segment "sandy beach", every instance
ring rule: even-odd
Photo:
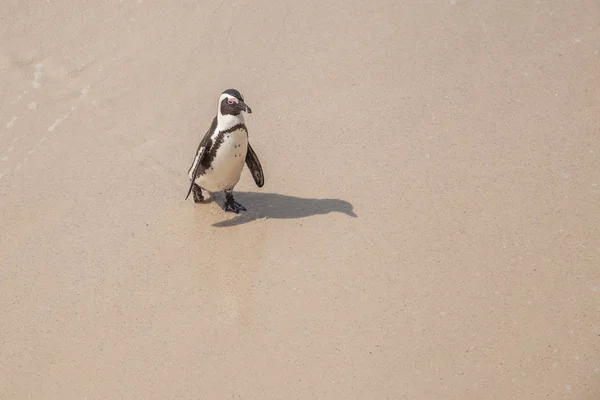
[[[0,399],[203,399],[359,400],[440,399],[600,399],[600,2],[591,0],[520,2],[506,0],[372,1],[132,1],[2,0],[0,16]],[[216,113],[219,94],[230,87],[241,91],[253,112],[246,117],[250,140],[265,170],[266,184],[258,189],[245,167],[235,197],[249,210],[238,215],[222,211],[222,193],[201,205],[184,199],[189,183],[187,172],[199,142]]]

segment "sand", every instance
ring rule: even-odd
[[[193,2],[92,0],[3,0],[0,13],[0,399],[600,399],[600,49],[600,3],[590,0],[532,2],[443,0]],[[221,211],[222,194],[202,205],[183,200],[189,184],[186,174],[197,145],[215,113],[218,95],[226,88],[239,88],[254,112],[246,118],[252,144],[264,167],[267,184],[259,190],[246,169],[235,193],[249,211],[238,216]]]

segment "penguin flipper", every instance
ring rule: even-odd
[[[198,173],[200,169],[202,158],[206,152],[206,147],[204,147],[201,151],[201,153],[197,156],[198,160],[193,171],[192,170],[190,186],[186,195],[185,200],[187,200],[192,190],[195,183],[195,180],[198,175]]]
[[[211,126],[204,136],[200,143],[196,153],[196,156],[190,168],[191,173],[188,171],[191,180],[190,185],[185,200],[189,197],[197,177],[202,168],[202,162],[205,156],[210,149],[212,144],[211,137],[212,132],[216,129],[217,123],[217,117],[214,117]]]
[[[251,173],[256,184],[259,188],[263,187],[264,183],[264,175],[262,167],[258,158],[256,154],[248,142],[248,147],[245,161]]]

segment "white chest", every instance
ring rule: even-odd
[[[222,134],[222,138],[214,138],[213,145],[216,149],[208,150],[215,152],[210,167],[205,170],[204,174],[197,178],[196,182],[203,188],[210,191],[221,191],[227,189],[232,189],[239,181],[244,164],[248,145],[248,136],[245,129],[240,129]]]

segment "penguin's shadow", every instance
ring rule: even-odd
[[[244,224],[261,218],[284,219],[293,219],[325,214],[336,212],[342,213],[354,218],[358,217],[353,210],[352,204],[346,201],[338,199],[325,199],[303,198],[272,193],[244,192],[234,192],[235,199],[240,203],[246,207],[248,211],[243,211],[233,218],[213,224],[216,227],[229,227]],[[220,206],[223,202],[223,196],[219,194],[214,194],[214,199]]]

